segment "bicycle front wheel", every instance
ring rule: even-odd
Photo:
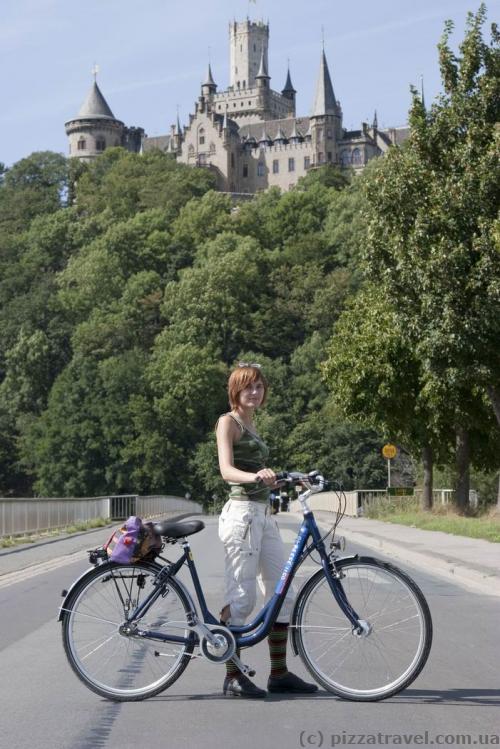
[[[91,571],[79,581],[67,603],[62,622],[64,648],[72,669],[87,687],[106,698],[116,701],[138,701],[155,695],[167,688],[179,677],[187,666],[194,648],[194,639],[188,628],[187,615],[191,608],[187,598],[175,579],[170,579],[164,586],[161,594],[140,619],[135,622],[139,630],[148,630],[189,640],[189,642],[167,642],[146,638],[124,628],[127,617],[139,606],[154,589],[154,581],[161,566],[151,563],[140,563],[133,565],[110,564],[106,563]]]
[[[305,585],[297,602],[294,619],[298,652],[312,676],[326,689],[346,699],[361,701],[376,701],[392,696],[407,687],[421,671],[428,657],[432,640],[432,622],[427,602],[417,585],[404,573],[392,565],[370,558],[362,558],[341,560],[335,564],[342,574],[341,584],[349,603],[361,619],[369,624],[368,633],[357,634],[334,598],[323,570],[315,574]]]

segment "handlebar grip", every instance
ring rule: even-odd
[[[289,473],[285,471],[281,471],[276,473],[276,481],[281,481],[288,480],[290,477]]]

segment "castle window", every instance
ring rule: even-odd
[[[330,129],[328,130],[327,131],[327,138],[330,139],[332,138],[332,130]]]
[[[292,157],[288,159],[288,171],[290,172],[294,172],[295,170],[295,159]]]
[[[324,163],[324,156],[323,152],[319,152],[318,155],[318,162],[320,163]]]
[[[256,52],[256,44],[254,44],[253,47],[254,52]]]
[[[231,163],[231,167],[234,168],[235,164],[234,153],[231,153],[231,160],[230,158]]]
[[[86,140],[83,138],[79,138],[77,146],[78,150],[86,150]]]
[[[261,177],[265,175],[265,164],[262,162],[258,162],[257,167],[257,176]]]
[[[248,176],[248,164],[244,164],[243,167],[243,178],[247,178]]]
[[[347,150],[345,150],[341,152],[340,157],[340,162],[342,166],[346,166],[350,164],[351,162],[350,152]]]
[[[305,170],[309,169],[310,165],[310,158],[309,156],[305,156],[304,159],[304,168]]]
[[[104,151],[106,146],[105,141],[103,138],[98,138],[96,141],[96,150],[99,151]]]
[[[362,164],[362,157],[360,149],[356,148],[352,151],[352,163],[358,165]]]
[[[323,137],[323,131],[322,129],[318,129],[317,132],[317,141],[321,141]]]
[[[328,152],[327,155],[327,161],[330,162],[332,161],[332,152]]]
[[[252,103],[250,100],[248,103],[249,107]]]
[[[278,174],[279,172],[279,160],[275,159],[277,160],[273,160],[273,174]]]
[[[246,82],[244,79],[243,84],[243,88],[246,88]]]

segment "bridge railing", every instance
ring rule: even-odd
[[[345,511],[346,516],[355,517],[362,515],[364,506],[372,503],[397,500],[398,496],[390,497],[385,489],[371,490],[361,490],[345,491],[343,494],[346,500]],[[335,492],[322,492],[312,496],[309,500],[309,504],[312,510],[322,510],[334,512],[338,510],[339,501]],[[433,493],[433,500],[435,505],[446,505],[454,501],[454,491],[450,489],[435,489]],[[420,501],[422,493],[421,489],[415,489],[413,496],[407,496],[399,498],[402,502]],[[474,490],[469,491],[469,503],[474,509],[478,504],[478,493]],[[301,508],[299,500],[293,500],[290,505],[290,510],[299,512]]]
[[[202,507],[200,503],[170,495],[141,496],[137,495],[109,495],[102,497],[70,498],[0,498],[0,537],[19,536],[41,533],[65,528],[77,523],[84,523],[101,518],[107,520],[122,520],[131,515],[137,515],[143,518],[148,518],[188,513],[202,513]]]

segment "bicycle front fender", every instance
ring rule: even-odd
[[[309,577],[302,585],[296,597],[293,610],[290,619],[291,641],[293,653],[296,657],[298,655],[297,636],[297,626],[298,614],[301,603],[301,600],[306,587],[313,578],[324,575],[324,569],[320,569]],[[337,558],[334,560],[337,562],[348,560],[355,560],[359,558],[358,553]]]

